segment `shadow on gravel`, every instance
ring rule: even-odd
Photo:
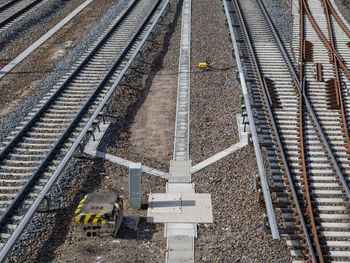
[[[124,239],[128,240],[133,239],[152,240],[153,235],[158,232],[163,230],[157,230],[156,224],[152,223],[147,223],[147,218],[145,217],[140,217],[140,219],[137,230],[130,229],[126,227],[124,219],[119,230],[116,238],[120,239]]]
[[[37,255],[35,263],[42,263],[52,261],[55,257],[55,249],[59,246],[64,243],[66,238],[69,231],[69,226],[72,221],[74,216],[74,212],[81,199],[88,193],[94,192],[100,185],[103,178],[103,174],[105,174],[104,162],[98,160],[93,163],[91,168],[86,176],[84,181],[77,184],[80,185],[80,189],[78,189],[74,196],[73,201],[69,202],[68,206],[62,208],[54,209],[50,210],[50,212],[56,212],[55,217],[55,224],[52,231],[50,236],[46,242],[44,242],[40,250]],[[65,191],[69,191],[68,187]]]
[[[146,99],[153,81],[158,72],[162,69],[164,58],[168,50],[170,40],[174,33],[179,20],[183,0],[180,0],[177,6],[175,16],[162,33],[164,35],[162,43],[151,42],[151,48],[142,53],[151,58],[152,62],[149,66],[148,72],[134,71],[141,76],[137,81],[142,80],[142,75],[148,75],[140,89],[136,91],[136,97],[126,110],[124,116],[120,117],[113,123],[109,134],[102,144],[106,150],[107,147],[116,147],[115,137],[123,130],[128,129],[141,106]],[[73,199],[68,206],[60,209],[52,209],[51,212],[58,211],[55,216],[55,224],[47,241],[43,243],[34,262],[39,263],[49,262],[55,259],[55,250],[64,243],[70,230],[69,227],[74,217],[74,212],[81,199],[88,193],[92,192],[99,188],[103,179],[104,167],[104,161],[97,160],[90,166],[92,167],[86,176],[83,183],[79,183],[80,187],[75,194]],[[153,234],[157,231],[155,225],[146,222],[146,218],[140,218],[139,228],[148,231],[131,231],[123,225],[118,233],[118,238],[125,239],[142,239],[146,240],[151,239]],[[105,143],[109,141],[114,143]],[[118,107],[118,102],[115,106]]]

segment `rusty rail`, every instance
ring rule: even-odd
[[[303,0],[303,2],[304,10],[308,17],[313,27],[317,33],[321,40],[325,45],[329,51],[329,52],[333,54],[333,58],[334,57],[337,59],[340,66],[343,70],[349,80],[350,80],[350,73],[349,71],[343,62],[342,58],[341,57],[335,49],[333,49],[328,41],[320,30],[312,16],[305,0]]]
[[[336,20],[339,25],[348,36],[350,37],[350,32],[341,20],[335,11],[333,7],[329,1],[330,0],[325,0],[326,3],[328,7],[330,12],[331,12],[333,16]]]
[[[350,81],[350,73],[344,64],[340,56],[335,49],[334,42],[333,34],[328,10],[327,5],[328,7],[326,0],[322,0],[325,10],[328,25],[330,40],[330,44],[328,41],[320,30],[312,16],[305,0],[302,0],[304,9],[310,21],[316,32],[322,41],[329,50],[330,52],[331,59],[334,64],[336,88],[338,92],[341,113],[342,119],[343,128],[346,140],[348,152],[350,156],[350,140],[344,107],[343,96],[342,96],[338,66],[338,62],[341,67],[349,79]]]
[[[300,83],[302,83],[302,90],[295,89],[299,91],[299,127],[300,153],[302,168],[302,178],[304,183],[305,195],[307,202],[307,213],[311,226],[311,231],[313,235],[313,239],[316,249],[318,256],[319,262],[324,263],[323,253],[322,252],[316,227],[312,204],[310,195],[310,191],[308,181],[308,177],[306,165],[306,161],[304,143],[304,138],[303,115],[303,95],[301,92],[305,93],[306,85],[305,79],[303,73],[303,65],[305,57],[304,30],[304,11],[302,3],[303,0],[300,0],[299,4],[300,4],[299,10],[300,14],[300,50],[299,54],[300,66],[299,79],[300,77]]]
[[[340,109],[342,118],[342,122],[347,145],[348,154],[350,154],[350,139],[349,135],[348,128],[345,111],[344,108],[344,104],[342,92],[338,67],[338,60],[333,58],[334,67],[335,79],[336,88],[338,95],[340,105]],[[335,50],[334,38],[334,34],[331,23],[329,12],[329,7],[330,5],[328,0],[322,0],[324,5],[328,26],[328,30],[330,38],[331,45],[333,50]]]

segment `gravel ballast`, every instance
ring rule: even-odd
[[[7,121],[3,119],[10,116],[12,112],[24,112],[17,119],[22,120],[24,115],[38,102],[31,102],[32,97],[39,98],[49,90],[52,86],[45,78],[52,78],[52,74],[48,77],[50,72],[60,76],[67,72],[80,53],[88,47],[102,29],[101,27],[106,27],[110,21],[100,21],[102,16],[106,14],[106,18],[115,15],[115,8],[111,8],[115,3],[120,2],[126,4],[124,0],[119,1],[115,0],[103,0],[99,1],[94,1],[78,14],[68,23],[32,53],[9,73],[1,79],[0,104],[6,105],[0,109],[0,120],[2,124]],[[18,29],[16,26],[16,33],[3,36],[7,41],[0,46],[0,62],[4,65],[8,63],[34,42],[58,23],[79,5],[84,1],[74,1],[73,0],[64,4],[65,1],[58,1],[61,5],[48,6],[44,5],[37,11],[36,18],[23,18],[28,23],[25,30],[20,30],[21,22]],[[95,27],[94,35],[87,36],[87,33]],[[67,54],[72,51],[72,57],[67,58]],[[78,43],[83,43],[83,45],[77,46]],[[64,66],[61,61],[65,59]]]
[[[51,214],[39,214],[33,219],[34,224],[26,232],[12,257],[13,262],[89,262],[93,259],[97,262],[164,262],[166,244],[163,235],[163,225],[147,224],[145,220],[146,210],[133,210],[128,207],[128,169],[101,160],[89,161],[74,160],[53,191],[53,197],[54,201]],[[162,65],[168,65],[170,70],[175,64],[177,69],[177,45],[179,33],[174,32],[179,19],[179,7],[176,1],[171,6],[171,12],[168,12],[162,26],[157,29],[158,34],[153,34],[152,41],[146,43],[139,62],[127,79],[128,86],[120,86],[106,111],[113,122],[110,133],[106,137],[107,145],[102,145],[100,151],[107,150],[131,160],[138,160],[152,167],[166,171],[170,159],[173,139],[167,134],[162,136],[169,141],[159,152],[159,158],[148,158],[144,152],[131,151],[123,147],[124,152],[118,153],[112,147],[105,149],[115,141],[118,145],[118,149],[123,145],[125,136],[132,135],[129,129],[138,118],[139,112],[150,110],[139,110],[146,104],[144,99],[152,97],[153,85],[157,80],[158,75],[168,77],[171,84],[178,79],[173,71],[169,73],[162,70]],[[125,227],[124,222],[118,235],[118,239],[112,237],[81,240],[75,240],[73,218],[75,209],[84,195],[93,191],[104,192],[116,192],[124,196],[125,207],[124,215],[141,217],[138,230],[133,231]],[[143,203],[147,203],[148,192],[164,192],[165,180],[149,175],[143,175]],[[165,115],[173,122],[175,110],[176,85],[171,98],[167,93],[162,96],[172,102],[172,109]],[[173,52],[167,53],[169,43],[174,37]],[[158,131],[156,124],[154,134]],[[137,127],[143,127],[141,122]],[[34,235],[37,239],[31,239]],[[168,108],[167,104],[163,107]]]
[[[284,240],[275,240],[262,229],[262,217],[266,211],[260,207],[258,200],[258,194],[254,187],[254,175],[257,171],[254,151],[252,146],[245,146],[244,148],[197,173],[193,175],[193,180],[196,186],[196,192],[203,193],[208,193],[212,194],[214,224],[199,225],[198,236],[195,253],[196,262],[279,262],[290,261],[289,251]],[[236,79],[236,67],[230,70],[207,72],[203,74],[191,74],[191,127],[190,134],[191,158],[194,164],[227,147],[238,142],[238,135],[235,114],[240,112],[241,100],[241,88]],[[207,58],[215,68],[225,67],[235,63],[231,53],[232,45],[227,36],[229,30],[225,24],[225,15],[221,8],[221,1],[199,0],[192,0],[192,67],[194,72],[198,62]]]
[[[250,145],[196,174],[192,176],[198,193],[211,193],[214,210],[214,224],[199,225],[195,254],[196,262],[278,262],[290,260],[289,251],[283,240],[275,241],[262,230],[262,216],[266,211],[258,204],[253,175],[257,170],[254,153]],[[239,141],[235,116],[240,110],[241,90],[236,78],[235,62],[231,55],[231,45],[227,37],[228,30],[224,23],[224,14],[221,10],[221,1],[216,1],[214,5],[204,1],[193,1],[192,34],[191,116],[190,153],[193,165],[230,146]],[[177,18],[175,31],[169,30],[165,42],[154,41],[159,44],[163,43],[162,53],[164,57],[151,52],[145,52],[147,57],[141,59],[148,62],[155,59],[157,64],[147,71],[147,67],[141,66],[143,74],[129,76],[132,89],[123,88],[117,91],[110,108],[110,114],[119,119],[113,125],[105,140],[108,153],[130,160],[139,162],[164,171],[168,170],[172,149],[172,139],[157,149],[152,141],[155,136],[159,136],[159,141],[163,142],[164,136],[169,136],[168,125],[161,128],[147,126],[150,117],[159,118],[160,112],[156,116],[148,115],[153,112],[149,105],[160,91],[155,88],[158,77],[171,74],[177,71],[178,55],[179,31],[181,19]],[[123,226],[119,241],[97,239],[89,243],[82,241],[76,244],[73,240],[73,230],[71,226],[65,242],[58,248],[55,263],[72,257],[76,260],[83,260],[85,254],[99,262],[109,262],[112,253],[118,258],[117,262],[164,262],[166,243],[162,235],[163,225],[147,226],[141,224],[138,233],[143,233],[148,228],[152,234],[146,247],[144,236],[133,239],[124,240],[125,230]],[[121,170],[115,165],[104,163],[104,170],[115,181],[103,180],[98,190],[113,188],[124,193],[127,208],[127,194],[125,178],[127,170]],[[155,192],[164,192],[165,181],[149,175],[143,175],[147,179],[143,199],[147,200],[147,191]],[[198,62],[208,61],[214,70],[203,71],[198,68]],[[176,96],[169,90],[168,96],[173,100],[167,107],[174,108]],[[175,121],[174,111],[163,112],[170,120]],[[149,46],[144,49],[157,51],[156,47]],[[126,213],[130,215],[136,213],[129,209]],[[209,20],[214,22],[212,26],[205,22]],[[131,105],[127,108],[119,107],[121,105]],[[168,84],[172,86],[173,80],[169,79]],[[149,131],[144,131],[144,126],[149,127]],[[103,250],[100,245],[109,247]],[[137,215],[144,216],[144,211]],[[133,248],[135,253],[129,253]],[[144,137],[139,135],[144,132]],[[163,98],[164,102],[169,98]],[[78,247],[84,248],[78,251]]]
[[[101,5],[96,2],[91,3],[78,17],[53,36],[19,65],[13,69],[16,73],[11,72],[1,80],[2,88],[0,91],[0,102],[7,106],[0,109],[0,146],[3,146],[1,142],[16,128],[25,117],[53,87],[57,82],[73,65],[80,57],[92,44],[96,40],[96,36],[101,34],[112,22],[121,11],[127,4],[127,0],[120,0],[112,7],[108,9],[108,6],[117,1],[102,0],[108,2],[105,6]],[[105,12],[105,16],[101,17]]]
[[[147,224],[145,209],[135,210],[128,208],[128,169],[102,160],[85,160],[74,159],[52,191],[53,202],[52,211],[47,214],[37,214],[12,255],[9,262],[165,262],[166,242],[163,231],[163,224]],[[167,172],[172,158],[177,84],[178,61],[181,23],[181,0],[172,3],[170,12],[151,40],[143,48],[141,57],[123,84],[117,89],[106,110],[112,125],[99,150]],[[212,197],[214,223],[198,225],[198,237],[195,242],[195,262],[291,262],[290,252],[284,240],[275,240],[262,229],[262,218],[266,211],[258,203],[258,193],[254,186],[254,175],[257,169],[253,147],[249,145],[193,175],[197,193],[209,193]],[[241,87],[236,78],[237,72],[235,60],[232,56],[232,45],[228,38],[228,29],[225,23],[225,17],[220,0],[192,0],[191,96],[190,157],[194,165],[238,142],[239,138],[235,115],[241,111]],[[126,216],[140,216],[139,228],[135,231],[127,228],[124,220],[117,238],[108,237],[77,240],[74,235],[73,212],[85,194],[95,192],[116,192],[124,196]],[[118,4],[113,6],[102,19],[77,46],[67,49],[68,56],[56,65],[54,70],[24,102],[2,120],[0,127],[1,136],[8,134],[24,117],[91,44],[98,33],[108,26],[115,17],[126,6],[127,0],[119,0]],[[164,193],[165,180],[151,175],[143,174],[143,204],[147,203],[148,193]],[[206,61],[209,65],[208,71],[199,69],[197,63]],[[286,22],[279,30],[286,29],[286,39],[289,35],[289,26]],[[276,4],[275,0],[266,0],[266,4]]]

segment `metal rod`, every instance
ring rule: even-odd
[[[47,194],[58,179],[60,175],[72,157],[76,149],[84,138],[89,128],[97,117],[99,113],[103,108],[112,95],[121,80],[131,65],[146,41],[149,35],[153,30],[158,21],[163,14],[165,9],[168,5],[170,0],[166,0],[162,8],[140,43],[136,49],[126,65],[121,72],[119,76],[112,86],[107,94],[93,114],[90,119],[81,132],[76,140],[73,144],[48,182],[45,186],[41,191],[20,223],[14,231],[9,239],[3,248],[0,252],[0,262],[4,262],[11,251],[17,240],[18,240],[33,216],[40,205],[46,194]]]
[[[343,174],[335,156],[331,147],[330,146],[326,136],[320,124],[311,104],[305,92],[302,92],[305,104],[312,118],[314,123],[330,157],[336,171],[341,181],[347,196],[350,200],[350,189]],[[281,51],[284,58],[293,76],[293,79],[298,89],[302,91],[302,86],[299,80],[296,72],[283,45],[275,28],[261,0],[257,0],[262,9],[268,23],[273,33]]]
[[[259,141],[256,129],[252,110],[251,108],[249,96],[246,84],[245,77],[237,43],[229,11],[227,5],[227,0],[223,0],[225,11],[230,32],[236,60],[239,73],[240,81],[243,95],[245,103],[252,136],[253,144],[255,152],[259,173],[260,178],[266,207],[269,219],[269,222],[272,234],[273,239],[280,239],[279,233],[274,212],[268,184],[263,160],[260,148]]]

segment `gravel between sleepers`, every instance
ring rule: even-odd
[[[252,146],[248,146],[193,175],[193,180],[196,185],[196,192],[203,193],[210,193],[212,197],[214,224],[199,225],[198,236],[195,253],[196,262],[286,262],[290,261],[289,251],[284,240],[272,240],[271,235],[265,233],[262,228],[262,215],[267,212],[260,207],[253,181],[253,175],[257,170],[254,151]],[[191,158],[195,164],[212,154],[216,153],[237,142],[238,138],[235,115],[240,112],[241,94],[241,88],[236,79],[236,68],[225,71],[215,71],[191,75],[191,129],[190,134]],[[232,45],[228,38],[228,29],[225,23],[225,15],[221,8],[221,1],[201,0],[192,0],[192,72],[197,68],[197,63],[206,59],[210,60],[213,67],[218,68],[227,66],[235,62],[231,54]]]
[[[99,160],[73,160],[53,191],[54,202],[51,214],[39,214],[35,217],[32,225],[23,238],[12,258],[12,262],[92,262],[158,262],[164,262],[166,244],[163,234],[163,224],[150,224],[145,222],[146,210],[135,210],[128,208],[128,169],[120,166]],[[155,75],[162,73],[163,65],[177,69],[177,55],[179,36],[178,26],[180,10],[176,0],[171,6],[171,11],[167,14],[162,26],[157,29],[158,34],[153,34],[152,41],[147,42],[143,49],[140,61],[128,77],[127,85],[120,85],[106,112],[110,116],[113,123],[111,129],[100,149],[102,152],[111,145],[117,149],[123,148],[122,152],[109,151],[135,161],[141,161],[145,164],[167,172],[170,155],[166,152],[160,156],[148,157],[134,151],[128,151],[127,145],[127,139],[131,131],[134,119],[145,100],[152,91],[152,82]],[[74,235],[74,225],[73,221],[74,211],[80,200],[87,194],[95,191],[102,192],[116,192],[124,196],[125,206],[124,215],[140,216],[140,223],[137,231],[130,230],[123,223],[117,239],[112,237],[96,238],[77,240]],[[143,175],[143,203],[147,203],[148,192],[165,192],[165,180],[149,175]],[[167,146],[172,148],[172,138]],[[170,119],[174,119],[174,111],[170,115]],[[176,99],[171,107],[175,108]],[[33,235],[38,240],[32,239]],[[176,91],[173,96],[176,98]]]
[[[81,0],[54,0],[52,1],[42,1],[39,5],[22,16],[19,21],[13,24],[3,31],[0,31],[0,67],[2,67],[11,61],[16,56],[22,52],[36,40],[44,34],[67,15],[71,11],[77,7],[77,6],[85,1]]]
[[[9,134],[23,117],[37,104],[39,99],[51,88],[58,78],[67,72],[71,66],[81,53],[95,40],[95,36],[108,25],[109,21],[105,22],[101,19],[106,13],[106,17],[111,17],[116,9],[111,7],[117,2],[125,4],[125,0],[99,0],[91,3],[68,23],[32,53],[23,61],[4,77],[1,79],[0,100],[0,104],[4,105],[0,110],[0,140]],[[26,25],[24,29],[17,28],[17,31],[0,36],[0,39],[6,39],[6,42],[0,42],[0,62],[6,64],[50,29],[65,17],[83,1],[46,1],[53,4],[51,5],[45,4],[39,9],[37,14],[30,19],[23,20],[33,26]],[[67,53],[72,52],[68,58]],[[91,34],[86,34],[92,29]],[[79,47],[78,43],[83,43]],[[99,23],[98,27],[94,26]]]
[[[27,248],[18,247],[12,262],[92,262],[164,262],[165,244],[162,225],[144,223],[145,210],[136,211],[126,210],[127,215],[139,215],[142,219],[138,230],[135,234],[123,226],[119,238],[93,239],[76,243],[72,221],[73,211],[84,194],[94,191],[116,191],[123,195],[127,203],[128,170],[120,166],[97,160],[93,161],[74,160],[53,191],[53,196],[56,197],[51,214],[40,214],[36,216],[31,227],[22,239]],[[258,204],[253,175],[257,170],[254,152],[252,146],[248,146],[193,175],[197,193],[208,193],[212,194],[214,224],[199,225],[195,252],[196,262],[287,262],[291,260],[284,240],[274,240],[262,230],[262,216],[266,211]],[[191,95],[191,111],[190,154],[193,165],[230,146],[239,141],[235,115],[240,112],[241,90],[236,78],[235,62],[232,56],[232,46],[228,39],[228,29],[225,25],[225,19],[220,0],[193,0],[192,4]],[[151,97],[152,90],[151,85],[154,77],[165,71],[170,72],[177,70],[179,34],[181,19],[180,9],[174,4],[168,21],[171,25],[160,30],[161,35],[156,35],[143,51],[142,60],[148,63],[138,63],[137,71],[129,76],[129,86],[123,86],[117,91],[109,109],[109,113],[115,121],[105,141],[104,149],[113,154],[135,161],[141,161],[145,164],[164,171],[168,170],[172,146],[170,140],[165,148],[171,150],[160,155],[135,150],[132,139],[133,129],[138,129],[133,123],[146,100]],[[164,192],[165,180],[150,176],[145,176],[143,201],[146,202],[148,192]],[[207,61],[212,68],[206,71],[198,69],[198,62]],[[52,84],[57,77],[57,73],[46,81]],[[79,47],[75,56],[81,53]],[[170,113],[169,118],[175,117]]]

